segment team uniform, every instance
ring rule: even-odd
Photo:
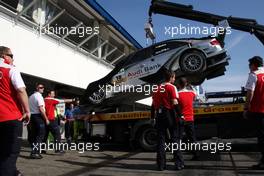
[[[182,113],[184,117],[184,123],[183,128],[185,132],[188,142],[194,143],[196,142],[196,138],[194,126],[194,117],[193,102],[197,95],[195,91],[194,90],[190,90],[186,88],[183,89],[179,91],[179,96],[178,100]],[[197,156],[197,152],[193,151],[194,156]]]
[[[171,142],[174,143],[179,143],[180,138],[177,125],[176,122],[176,118],[175,114],[174,107],[172,100],[178,98],[178,94],[177,89],[174,85],[169,83],[165,83],[164,85],[159,85],[159,90],[155,93],[153,95],[153,107],[154,107],[156,112],[157,112],[156,122],[156,126],[158,134],[157,156],[157,162],[158,166],[162,168],[166,167],[166,162],[165,141],[167,129],[169,130],[171,138]],[[175,163],[176,166],[180,166],[184,165],[183,158],[181,153],[179,149],[178,151],[174,151],[174,155]],[[174,121],[170,122],[167,120],[170,119]],[[172,117],[174,118],[169,118]]]
[[[26,87],[23,81],[20,73],[15,67],[5,63],[4,59],[0,58],[0,139],[1,143],[0,158],[0,176],[7,176],[16,174],[16,161],[19,154],[21,143],[19,137],[22,133],[22,122],[18,120],[22,117],[22,108],[20,103],[17,97],[17,89]]]
[[[46,126],[46,132],[44,140],[44,142],[46,142],[48,137],[49,132],[51,132],[53,136],[56,143],[59,143],[61,141],[60,128],[58,124],[59,123],[57,119],[55,117],[56,105],[64,101],[50,97],[46,97],[44,100],[45,102],[45,106],[46,114],[50,123],[50,124]]]
[[[182,113],[184,117],[184,121],[189,122],[193,122],[194,120],[194,119],[193,102],[197,95],[195,91],[194,90],[190,90],[186,88],[184,88],[178,92],[179,96],[178,101],[181,108]]]
[[[160,108],[160,97],[159,93],[161,88],[161,85],[158,85],[158,88],[155,92],[154,90],[152,94],[152,98],[151,113],[151,118],[153,119],[157,117],[157,113],[159,108]]]
[[[257,127],[258,131],[258,144],[262,155],[261,162],[264,163],[264,68],[260,67],[257,71],[253,72],[250,73],[245,87],[248,90],[254,91],[254,94],[252,99],[248,110],[251,118],[253,118],[256,122]]]

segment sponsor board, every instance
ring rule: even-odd
[[[151,115],[150,111],[136,111],[134,112],[127,112],[113,113],[97,114],[93,115],[89,115],[88,118],[92,122],[104,121],[121,120],[128,120],[145,119],[149,119]],[[243,112],[243,110],[244,104],[232,104],[230,105],[218,105],[210,107],[206,107],[196,108],[194,110],[194,114],[197,115],[206,115],[215,114]]]
[[[233,104],[229,105],[218,105],[210,107],[206,107],[196,108],[194,110],[194,114],[197,115],[215,114],[222,113],[228,113],[239,112],[243,112],[244,104]]]
[[[136,111],[134,112],[130,112],[114,113],[98,114],[89,116],[89,117],[92,122],[95,121],[103,121],[120,120],[129,120],[142,119],[146,119],[150,118],[150,111]]]

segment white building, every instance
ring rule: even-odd
[[[43,82],[47,88],[55,88],[61,96],[81,96],[84,90],[90,82],[94,81],[106,75],[115,65],[119,61],[132,52],[142,47],[121,27],[95,0],[16,0],[12,1],[8,0],[0,0],[0,24],[1,28],[0,37],[0,45],[10,47],[14,53],[15,64],[22,73],[30,94],[34,89],[35,82]]]

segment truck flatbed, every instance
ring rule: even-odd
[[[93,114],[87,115],[82,115],[78,117],[85,120],[89,120],[92,122],[115,121],[113,120],[133,120],[146,119],[150,119],[150,111],[135,111],[133,112],[126,112],[106,113],[100,113],[92,115]],[[199,107],[194,108],[195,117],[199,118],[203,118],[203,115],[223,114],[228,113],[236,113],[243,112],[243,103],[239,103],[241,104],[233,104],[213,105],[206,105]]]

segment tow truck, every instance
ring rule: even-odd
[[[107,136],[116,142],[123,142],[127,140],[131,142],[136,141],[144,150],[153,150],[156,145],[156,131],[150,123],[150,108],[145,106],[138,105],[137,103],[131,104],[120,104],[112,102],[110,106],[104,103],[96,106],[98,112],[91,112],[91,104],[86,115],[81,115],[79,118],[86,120],[91,126],[87,131],[90,136]],[[194,111],[195,115],[198,138],[207,138],[216,137],[223,138],[246,137],[251,137],[257,135],[253,125],[249,126],[247,121],[242,118],[244,94],[243,90],[240,91],[218,92],[208,93],[204,96],[208,98],[231,98],[232,101],[225,102],[219,101],[212,103],[196,104]],[[197,21],[214,25],[218,25],[221,21],[227,21],[230,28],[254,34],[264,46],[264,26],[257,23],[257,21],[253,19],[238,18],[230,16],[228,17],[197,11],[190,5],[189,6],[158,0],[152,0],[149,10],[149,19],[152,24],[151,17],[153,13],[177,17]],[[223,37],[226,35],[222,35],[218,37]],[[153,26],[153,24],[147,26]],[[148,30],[149,32],[154,30]]]
[[[200,103],[197,101],[194,105],[195,122],[198,139],[209,139],[214,137],[223,138],[221,139],[227,138],[250,137],[254,136],[256,132],[253,127],[247,126],[248,122],[242,116],[245,97],[245,93],[244,89],[239,91],[229,91],[205,93],[205,98],[207,99],[207,103]],[[150,122],[150,118],[151,114],[149,108],[145,110],[140,110],[121,112],[98,113],[87,115],[83,115],[78,117],[89,122],[90,126],[88,133],[91,137],[104,137],[118,143],[130,142],[130,144],[136,144],[145,150],[150,151],[154,150],[156,146],[156,130]],[[209,99],[214,99],[214,101],[210,103]]]

